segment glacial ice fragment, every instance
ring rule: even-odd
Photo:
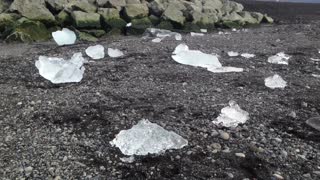
[[[203,33],[199,33],[192,32],[190,33],[192,37],[193,35],[193,37],[196,36],[204,36],[204,34]]]
[[[104,49],[105,50],[103,46],[101,45],[98,45],[94,46],[89,46],[85,51],[87,55],[93,59],[98,60],[96,59],[101,59],[105,57],[105,53]]]
[[[282,77],[277,74],[274,75],[269,77],[268,76],[265,80],[265,86],[266,86],[272,89],[278,88],[283,89],[287,86],[287,82],[285,80],[284,81]]]
[[[177,40],[182,40],[182,35],[178,33],[170,31],[171,30],[166,30],[154,28],[147,28],[143,36],[144,38],[147,37],[155,37],[162,38],[162,39],[166,37],[173,37]]]
[[[155,43],[159,43],[164,39],[160,38],[156,38],[151,41]]]
[[[222,109],[220,115],[215,119],[217,120],[211,121],[215,124],[221,124],[222,126],[229,127],[236,127],[240,124],[242,124],[249,120],[249,113],[241,109],[239,105],[234,101],[230,101],[229,104],[229,106],[225,107]]]
[[[188,145],[188,141],[179,135],[171,131],[166,130],[160,126],[154,123],[152,123],[147,120],[143,119],[144,120],[139,121],[137,125],[134,125],[131,129],[125,130],[120,131],[120,133],[116,135],[115,139],[110,142],[111,145],[118,147],[123,154],[130,156],[135,155],[139,155],[158,154],[164,152],[169,149],[178,149],[182,148],[187,145]]]
[[[239,56],[239,53],[238,52],[230,51],[227,53],[229,57],[234,57]]]
[[[288,61],[290,58],[291,57],[283,52],[279,52],[281,53],[278,53],[275,55],[268,58],[268,62],[274,64],[281,64],[288,65]]]
[[[203,33],[207,33],[209,31],[206,29],[200,29],[200,32]]]
[[[217,56],[216,55],[206,54],[200,51],[196,50],[189,50],[189,47],[185,44],[181,44],[176,47],[174,52],[173,53],[172,58],[177,62],[181,64],[194,66],[199,67],[207,68],[210,67],[218,67],[218,68],[222,67],[221,63],[219,61]]]
[[[55,41],[59,46],[66,45],[70,45],[75,43],[76,39],[76,34],[72,31],[66,28],[64,28],[60,31],[58,31],[52,32],[52,36]]]
[[[70,60],[64,60],[63,58],[49,57],[45,56],[41,56],[38,58],[40,59],[35,62],[35,65],[39,71],[39,73],[41,76],[55,84],[64,83],[80,82],[82,80],[85,69],[83,66],[83,64],[86,60],[82,57],[82,53],[75,53]]]
[[[243,68],[231,67],[222,67],[218,68],[214,67],[215,68],[210,67],[209,66],[208,71],[215,73],[222,73],[237,72],[243,72],[244,70]]]
[[[255,55],[254,54],[246,53],[242,53],[241,56],[248,59],[251,58],[255,57]]]
[[[131,27],[132,25],[131,21],[130,23],[126,24],[126,27]]]
[[[115,58],[120,57],[124,55],[124,53],[118,49],[116,49],[108,48],[108,55],[113,58]]]

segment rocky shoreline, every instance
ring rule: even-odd
[[[173,29],[198,32],[202,28],[211,31],[217,27],[230,28],[240,27],[254,25],[262,23],[272,23],[273,19],[266,15],[258,12],[251,12],[245,11],[243,5],[229,0],[178,0],[174,1],[168,0],[83,0],[76,1],[72,0],[0,0],[0,37],[8,42],[15,41],[26,42],[41,41],[45,41],[51,38],[50,33],[63,27],[68,27],[76,31],[80,40],[95,41],[99,38],[106,35],[122,34],[133,35],[142,34],[146,28],[153,27],[164,29],[173,30]]]

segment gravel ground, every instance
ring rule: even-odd
[[[39,75],[34,63],[40,55],[70,57],[76,52],[83,52],[91,43],[79,43],[73,46],[57,47],[53,42],[29,44],[0,44],[0,179],[178,179],[282,179],[320,179],[320,154],[319,150],[320,132],[308,127],[304,122],[309,118],[320,114],[320,78],[313,77],[312,74],[320,74],[318,63],[309,58],[319,58],[320,40],[319,20],[311,23],[288,24],[263,26],[223,35],[216,33],[208,34],[203,37],[195,37],[185,34],[182,40],[192,49],[197,49],[207,53],[219,53],[221,64],[245,68],[245,72],[217,74],[198,68],[177,64],[170,57],[174,49],[180,42],[168,38],[160,43],[152,43],[150,39],[142,39],[138,37],[114,37],[98,42],[106,47],[118,48],[126,53],[124,57],[115,59],[107,57],[102,60],[92,61],[85,65],[86,69],[84,79],[79,83],[73,84],[53,85]],[[171,150],[159,155],[136,157],[133,163],[122,162],[120,158],[124,157],[118,149],[108,144],[120,130],[129,128],[143,118],[147,119],[177,133],[189,141],[189,146],[179,150]],[[242,108],[250,113],[250,121],[236,128],[226,128],[215,126],[212,122],[219,114],[220,110],[228,104],[229,100],[235,100]],[[264,78],[276,73],[280,75],[288,82],[288,87],[283,90],[272,90],[264,86]],[[267,57],[282,51],[292,56],[288,65],[275,65],[267,63]],[[227,57],[227,51],[247,52],[256,54],[256,58]]]

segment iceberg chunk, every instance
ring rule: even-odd
[[[272,89],[278,88],[283,89],[287,86],[287,82],[285,80],[284,81],[282,77],[277,74],[276,74],[273,76],[267,77],[265,80],[265,86],[266,86]]]
[[[217,120],[211,121],[215,124],[221,124],[226,127],[236,127],[240,124],[244,124],[248,119],[249,121],[249,113],[241,109],[239,105],[234,101],[230,101],[229,104],[229,106],[225,107],[221,110],[221,114],[215,119]]]
[[[268,58],[268,62],[274,64],[281,64],[288,65],[288,61],[290,58],[291,57],[283,52],[279,52],[281,53],[278,53],[275,55]]]
[[[181,64],[194,66],[206,68],[211,67],[222,67],[221,63],[219,61],[217,56],[216,55],[206,54],[200,51],[196,50],[189,50],[189,47],[185,44],[181,44],[176,47],[174,52],[173,53],[172,58],[177,62]]]
[[[95,45],[97,46],[92,46],[88,47],[85,51],[87,55],[93,59],[98,60],[96,59],[101,59],[105,57],[105,53],[104,49],[105,50],[103,46],[101,45]]]
[[[191,34],[190,32],[191,36],[204,36],[204,34],[203,33],[199,33],[191,32]]]
[[[242,53],[241,56],[248,59],[255,57],[255,55],[254,54],[246,53]]]
[[[227,53],[229,57],[234,57],[239,56],[239,53],[238,52],[230,51]]]
[[[52,36],[54,40],[59,46],[68,45],[74,44],[76,40],[76,34],[72,31],[66,28],[64,28],[60,31],[58,31],[52,32]]]
[[[115,58],[120,57],[124,55],[124,53],[118,49],[116,49],[108,48],[108,55],[113,58]]]
[[[35,65],[39,71],[39,73],[41,76],[55,84],[64,83],[80,82],[82,80],[85,69],[82,64],[86,61],[85,60],[82,56],[82,53],[75,53],[70,60],[64,60],[63,58],[49,57],[45,56],[41,56],[38,58],[40,59],[35,62]]]
[[[148,28],[145,32],[143,37],[157,37],[162,39],[166,37],[173,37],[177,40],[182,40],[182,35],[178,33],[170,31],[171,30],[166,30],[154,28]]]
[[[129,130],[123,130],[118,134],[116,136],[110,143],[112,145],[118,147],[123,154],[130,156],[135,155],[139,155],[158,154],[164,152],[169,149],[178,149],[182,148],[187,145],[188,145],[188,141],[177,134],[171,131],[166,130],[160,126],[154,123],[152,123],[147,120],[141,120]]]

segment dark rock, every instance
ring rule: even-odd
[[[306,124],[315,129],[319,131],[320,131],[320,116],[315,117],[311,118],[306,121]]]

